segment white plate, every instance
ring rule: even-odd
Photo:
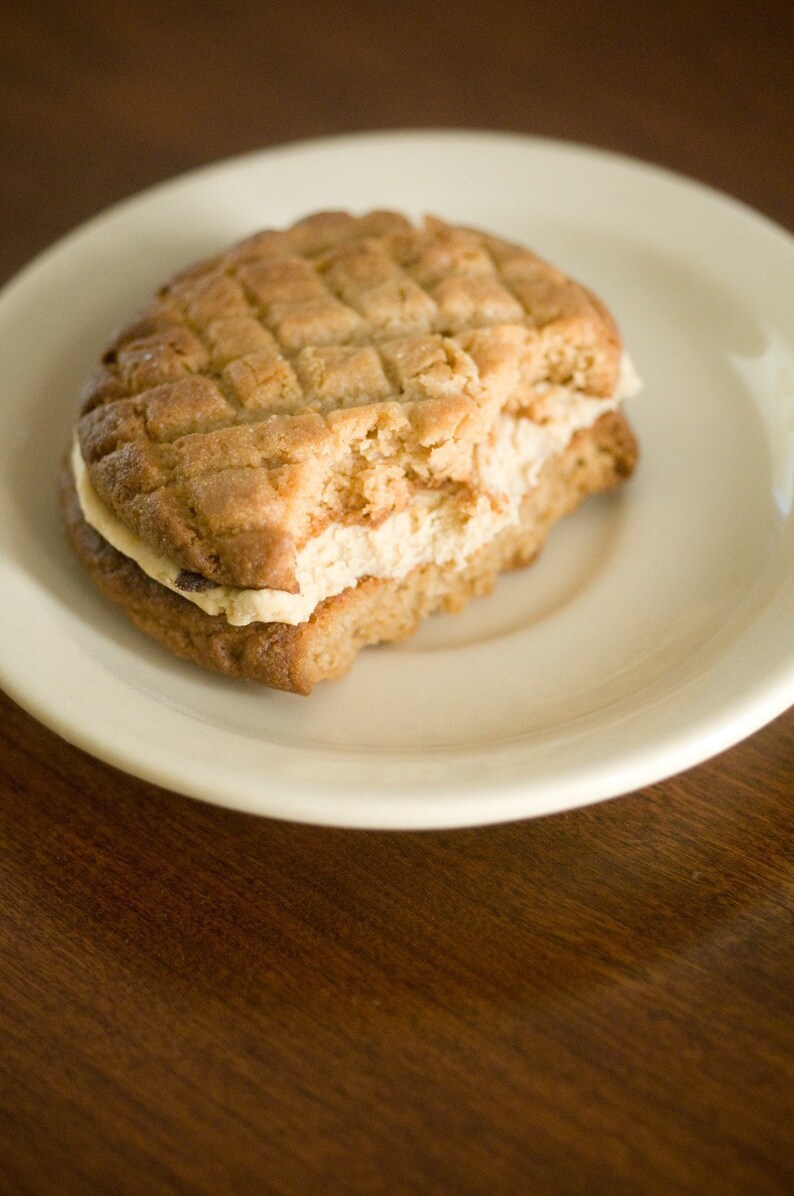
[[[627,792],[701,761],[759,728],[794,701],[794,241],[782,230],[730,199],[652,167],[586,148],[506,135],[426,131],[355,136],[271,150],[202,170],[128,201],[68,236],[11,282],[0,301],[0,522],[3,619],[0,628],[0,681],[19,703],[66,738],[124,770],[195,797],[276,817],[340,826],[425,828],[485,823],[544,814]],[[617,315],[646,388],[628,409],[643,448],[640,471],[620,496],[595,500],[556,530],[535,567],[502,580],[495,594],[459,615],[433,618],[410,643],[366,651],[348,677],[304,699],[217,677],[173,659],[133,629],[94,590],[64,542],[54,484],[75,414],[77,392],[113,328],[172,271],[262,226],[284,224],[313,209],[333,206],[432,211],[527,243],[599,292]]]

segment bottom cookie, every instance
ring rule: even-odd
[[[490,593],[499,572],[527,565],[538,553],[553,523],[576,508],[589,495],[613,489],[630,475],[636,462],[636,442],[624,417],[618,412],[605,415],[591,428],[577,434],[564,452],[550,459],[522,504],[519,524],[505,530],[470,559],[465,567],[422,565],[400,580],[369,578],[320,604],[308,621],[295,626],[283,623],[256,623],[233,627],[221,616],[210,616],[186,599],[153,581],[132,561],[110,546],[83,518],[69,467],[62,474],[61,495],[72,545],[100,590],[123,608],[135,625],[176,655],[225,674],[252,680],[267,686],[306,695],[320,681],[338,678],[348,670],[361,649],[374,643],[402,641],[411,635],[426,616],[438,611],[460,611],[472,598]]]

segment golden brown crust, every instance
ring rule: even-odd
[[[620,341],[611,317],[591,294],[527,250],[472,229],[454,228],[431,218],[419,229],[394,213],[375,212],[359,218],[343,213],[318,213],[285,230],[262,233],[175,278],[117,334],[85,390],[78,433],[91,480],[102,500],[140,537],[183,568],[228,585],[295,590],[295,550],[330,519],[380,519],[405,505],[415,486],[469,484],[475,445],[484,439],[500,410],[528,413],[537,382],[567,385],[593,395],[611,395],[619,369]]]
[[[604,415],[592,428],[577,434],[564,453],[550,459],[523,505],[520,525],[505,531],[473,557],[464,570],[426,564],[400,581],[370,579],[322,603],[309,621],[298,626],[276,623],[232,627],[223,617],[207,615],[194,604],[149,579],[133,561],[121,555],[84,521],[69,468],[62,476],[62,499],[72,544],[98,587],[122,607],[137,626],[177,655],[231,676],[242,677],[279,689],[306,694],[321,680],[338,677],[348,669],[360,649],[371,643],[405,639],[433,610],[460,610],[473,597],[489,592],[500,570],[524,565],[535,557],[554,521],[576,508],[588,494],[612,489],[633,472],[637,444],[623,416],[617,412]]]

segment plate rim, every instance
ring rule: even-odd
[[[81,220],[39,251],[0,283],[0,306],[6,301],[7,293],[37,268],[43,259],[48,259],[106,221],[110,222],[130,209],[156,198],[177,184],[188,185],[198,179],[241,167],[265,157],[288,156],[314,151],[361,144],[369,140],[399,140],[416,139],[462,140],[473,138],[584,156],[645,173],[715,201],[765,228],[767,232],[779,237],[789,250],[794,248],[794,231],[747,202],[704,181],[681,173],[658,162],[584,141],[563,139],[541,134],[472,127],[406,127],[354,130],[337,134],[321,135],[280,142],[215,159],[159,180],[117,200]]]

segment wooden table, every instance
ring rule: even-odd
[[[3,698],[0,761],[0,1191],[11,1193],[649,1193],[755,1193],[792,1191],[794,710],[713,762],[613,803],[536,822],[461,832],[398,835],[319,830],[269,822],[205,806],[123,776],[64,743]],[[218,157],[305,136],[369,127],[464,126],[511,129],[584,141],[648,158],[727,190],[790,227],[794,222],[790,5],[586,3],[308,3],[34,3],[5,4],[0,52],[0,274],[4,278],[80,220],[147,184]]]

